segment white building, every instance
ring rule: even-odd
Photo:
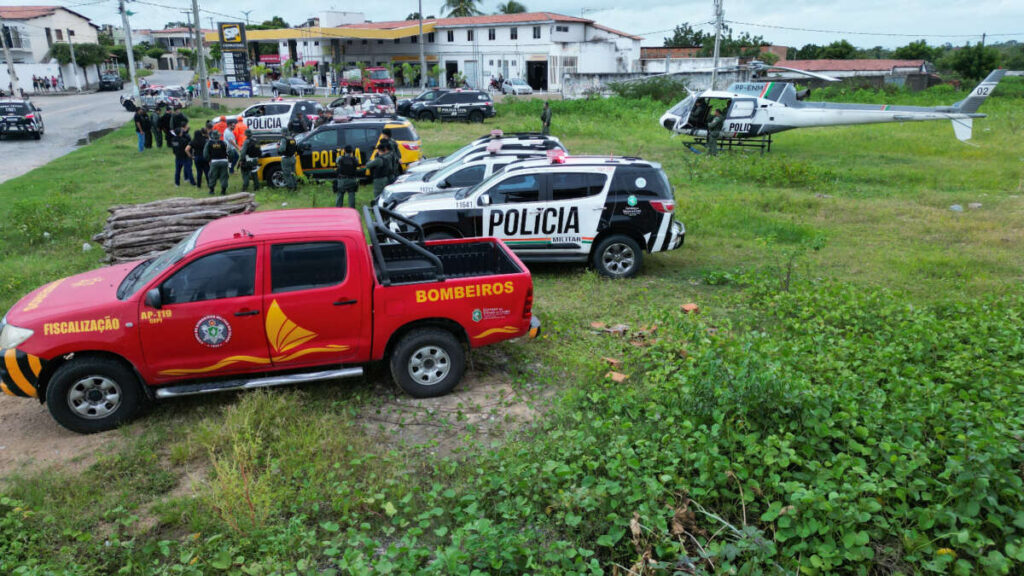
[[[190,68],[190,59],[184,55],[179,54],[178,50],[184,48],[190,50],[195,50],[195,33],[193,29],[181,27],[158,30],[150,30],[150,36],[154,45],[162,47],[168,52],[159,59],[158,68],[162,70],[173,69],[181,70]],[[215,35],[215,31],[203,29],[202,34],[206,35],[211,33]],[[209,41],[204,40],[204,46],[209,46]],[[133,45],[137,43],[133,35]]]
[[[91,80],[98,80],[98,71],[94,65],[85,70],[80,66],[74,71],[71,65],[61,66],[49,55],[50,49],[54,43],[98,43],[98,27],[84,16],[61,6],[0,6],[0,17],[4,22],[4,34],[11,42],[11,59],[16,65],[20,87],[27,92],[32,91],[31,76],[58,77],[64,80],[65,87],[73,88],[80,84],[76,81],[76,72]],[[0,86],[6,89],[10,81],[5,65],[0,70]],[[5,62],[1,52],[0,62]]]
[[[538,90],[559,90],[567,73],[598,74],[639,72],[641,38],[600,25],[591,20],[547,12],[527,13],[423,20],[423,39],[419,37],[419,21],[361,22],[332,27],[315,27],[274,30],[252,30],[247,32],[249,42],[277,43],[279,55],[260,58],[263,62],[271,64],[288,60],[304,65],[317,64],[321,74],[326,74],[334,63],[353,68],[359,63],[377,66],[419,62],[420,41],[423,43],[428,68],[438,64],[448,79],[458,73],[463,75],[470,87],[485,88],[491,77],[522,78]],[[321,15],[320,23],[332,20]]]

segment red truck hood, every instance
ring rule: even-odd
[[[111,305],[119,303],[116,297],[117,288],[126,275],[140,263],[134,262],[94,270],[51,282],[31,292],[15,304],[8,313],[7,318],[8,323],[23,327],[30,327],[41,322],[48,322],[92,309],[110,309]]]

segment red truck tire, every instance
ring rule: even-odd
[[[58,368],[50,380],[46,390],[46,404],[53,418],[67,429],[81,433],[93,433],[112,429],[129,421],[138,413],[142,399],[138,378],[128,367],[112,358],[88,357],[74,358]]]
[[[462,344],[451,332],[441,329],[424,328],[411,331],[400,340],[393,351],[390,363],[391,372],[396,384],[411,396],[418,398],[438,397],[448,393],[461,381],[465,368],[465,355]]]

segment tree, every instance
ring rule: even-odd
[[[264,29],[277,29],[290,28],[290,25],[279,16],[273,16],[270,20],[266,20],[260,24],[255,24],[247,25],[247,29],[259,30]]]
[[[673,36],[664,38],[663,47],[701,47],[705,42],[709,41],[713,42],[713,35],[709,35],[693,27],[687,23],[683,23],[674,27]]]
[[[108,57],[109,52],[107,47],[94,43],[77,43],[74,45],[75,57],[75,61],[78,66],[82,68],[85,78],[85,82],[87,89],[89,86],[89,79],[87,69],[90,66],[102,64]],[[51,47],[49,51],[49,57],[55,59],[62,65],[67,65],[71,63],[71,48],[68,43],[60,42],[55,42]]]
[[[893,56],[898,59],[902,59],[915,60],[920,59],[934,62],[939,48],[931,48],[924,39],[915,41],[911,41],[908,45],[897,48],[893,53]]]
[[[167,53],[167,50],[161,46],[154,46],[145,52],[145,55],[151,58],[159,60],[163,55]]]
[[[814,44],[806,44],[796,51],[792,59],[811,60],[820,58],[823,49],[821,46]]]
[[[401,67],[403,83],[407,86],[417,85],[420,74],[420,66],[417,64],[413,64],[409,62],[404,62]]]
[[[951,68],[965,78],[975,80],[981,79],[998,66],[999,54],[996,49],[979,44],[973,46],[968,42],[966,46],[955,51],[951,54],[949,63]]]
[[[98,44],[105,46],[114,46],[115,42],[111,34],[103,33],[98,33]]]
[[[448,10],[447,17],[465,17],[478,15],[482,14],[478,7],[479,0],[445,0],[442,6],[442,10]]]
[[[127,63],[127,51],[123,45],[118,45],[114,46],[105,46],[108,52],[114,56],[118,61]],[[139,44],[133,47],[133,56],[137,64],[145,57],[147,50],[142,48]]]
[[[502,14],[511,14],[526,13],[527,9],[525,5],[515,0],[509,0],[502,4],[498,4],[497,13]]]
[[[421,14],[417,11],[418,12],[413,12],[408,15],[405,20],[410,21],[415,20],[419,20]],[[424,17],[424,20],[431,20],[437,18],[433,14],[428,16]]]
[[[854,46],[844,39],[844,40],[835,41],[821,49],[818,58],[825,59],[852,59],[855,55],[857,50]]]
[[[164,29],[181,28],[191,28],[191,23],[187,22],[176,21],[172,21],[165,24]]]
[[[756,58],[766,64],[771,65],[778,63],[779,58],[776,54],[769,52],[761,52]]]

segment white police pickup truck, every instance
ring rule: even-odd
[[[633,277],[640,271],[644,251],[651,253],[675,249],[683,245],[685,226],[674,218],[675,203],[673,189],[660,165],[637,158],[619,157],[567,157],[554,151],[548,158],[515,162],[473,187],[421,194],[396,205],[394,212],[420,225],[429,239],[469,237],[496,237],[504,240],[523,261],[589,262],[601,274],[615,278]],[[394,219],[389,226],[402,233],[403,225]]]

